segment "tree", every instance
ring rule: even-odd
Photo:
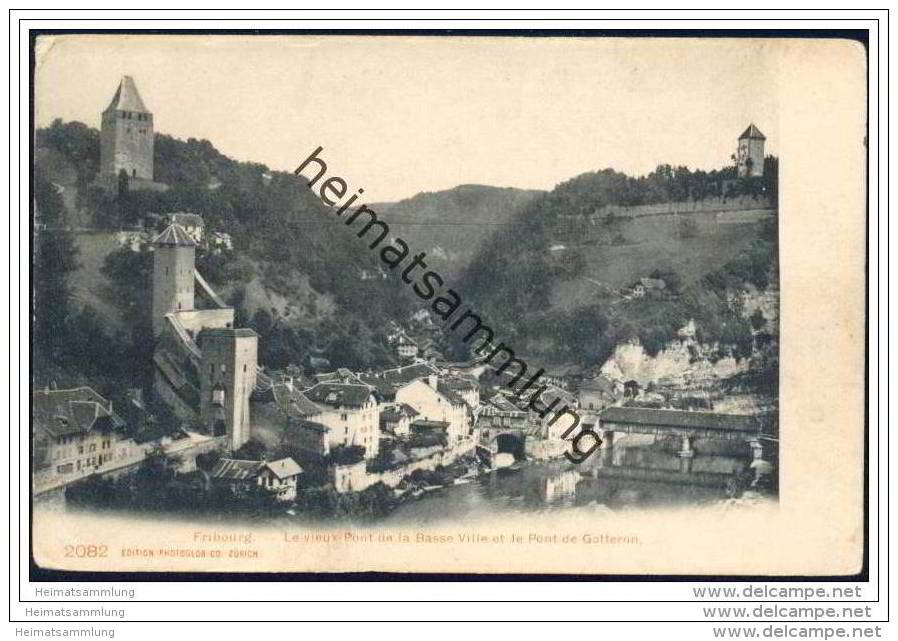
[[[267,450],[265,444],[256,439],[250,439],[234,452],[234,457],[238,459],[249,460],[262,460],[267,458]]]
[[[365,452],[365,446],[351,445],[346,446],[340,445],[333,448],[328,458],[330,463],[340,465],[348,465],[360,462],[364,458]]]
[[[67,342],[68,325],[72,311],[69,276],[77,267],[77,250],[71,235],[65,228],[64,207],[62,200],[54,185],[36,171],[34,183],[33,217],[36,231],[33,259],[33,298],[34,344],[37,350],[43,350],[47,358],[58,363]]]
[[[750,317],[751,326],[755,331],[759,331],[766,326],[766,320],[763,314],[759,308],[754,311]]]
[[[153,450],[149,452],[141,463],[135,475],[135,482],[139,491],[143,492],[145,496],[154,497],[158,500],[162,499],[161,493],[165,487],[174,477],[178,466],[180,462],[178,458],[170,455],[160,446],[156,446]]]

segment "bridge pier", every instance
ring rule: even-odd
[[[678,454],[680,461],[680,471],[683,473],[690,473],[692,470],[692,463],[694,455],[694,451],[692,448],[692,435],[682,435],[681,448]]]
[[[757,438],[754,438],[749,441],[749,445],[751,449],[753,461],[759,460],[763,460],[764,450],[763,444],[761,440]]]
[[[599,452],[602,466],[610,466],[614,465],[614,430],[604,430],[600,432],[602,441]]]

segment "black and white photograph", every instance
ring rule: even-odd
[[[829,69],[847,97],[852,157],[863,158],[864,47],[849,39],[401,35],[48,33],[33,39],[30,479],[35,567],[48,570],[236,572],[448,572],[673,575],[846,574],[860,568],[859,486],[840,524],[796,555],[797,541],[778,538],[779,519],[799,518],[779,497],[787,475],[800,473],[780,463],[802,451],[781,422],[781,397],[793,380],[780,369],[793,349],[781,337],[781,291],[797,304],[809,295],[806,273],[786,281],[781,233],[788,223],[779,203],[802,193],[781,187],[780,177],[818,152],[787,143],[789,73],[813,85],[817,69]],[[851,335],[856,350],[843,364],[845,377],[862,376],[863,336]],[[863,200],[841,202],[844,222],[863,227]],[[846,285],[840,303],[862,315],[863,289]],[[862,451],[845,449],[831,465],[862,470]],[[839,179],[863,191],[863,164]],[[861,435],[864,415],[855,412],[840,428]],[[812,279],[838,281],[842,276],[815,270]],[[834,179],[822,162],[820,180]]]

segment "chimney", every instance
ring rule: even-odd
[[[436,374],[430,374],[427,378],[427,382],[430,387],[435,390],[437,389],[438,382],[438,378]]]

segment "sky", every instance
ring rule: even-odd
[[[232,159],[264,163],[274,169],[292,171],[319,145],[330,175],[341,175],[352,190],[363,187],[369,202],[391,201],[471,183],[546,190],[578,174],[610,167],[635,176],[649,172],[661,163],[713,170],[730,163],[739,134],[753,121],[767,137],[767,153],[777,154],[780,121],[777,100],[782,43],[758,39],[684,39],[323,36],[66,35],[41,37],[36,50],[35,109],[38,127],[57,119],[81,121],[96,128],[122,76],[131,75],[154,118],[156,131],[180,138],[204,138]]]

